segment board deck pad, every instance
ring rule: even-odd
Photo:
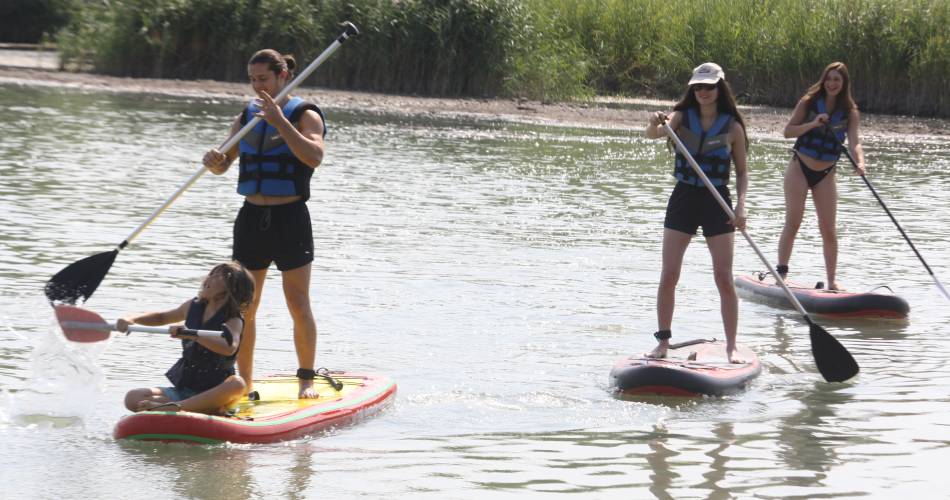
[[[153,411],[138,412],[124,417],[117,423],[113,434],[116,439],[125,439],[194,442],[210,444],[222,442],[247,443],[266,443],[295,439],[330,428],[352,424],[379,411],[389,403],[395,394],[396,386],[387,376],[330,372],[331,377],[343,384],[338,392],[330,382],[318,377],[313,380],[320,397],[313,399],[298,399],[298,379],[292,376],[277,376],[254,381],[253,389],[259,394],[260,400],[241,399],[234,410],[233,416],[216,416],[185,412]]]
[[[612,391],[618,397],[649,395],[681,396],[722,395],[738,392],[745,388],[748,383],[760,373],[761,366],[755,353],[741,344],[737,346],[738,355],[746,362],[737,364],[728,362],[725,342],[700,339],[671,345],[666,358],[649,358],[643,353],[630,356],[619,361],[610,373],[610,383]]]
[[[906,318],[909,313],[910,305],[898,295],[872,292],[852,292],[844,290],[830,290],[808,286],[788,280],[786,284],[807,312],[830,317],[851,318],[865,317],[870,318]],[[735,278],[736,288],[743,296],[754,300],[792,309],[792,304],[781,286],[775,283],[771,276],[764,273],[759,273],[739,276]]]

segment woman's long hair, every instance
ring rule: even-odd
[[[829,114],[840,109],[849,112],[858,108],[852,96],[850,76],[846,65],[842,62],[833,62],[824,69],[819,80],[808,88],[802,99],[807,102],[810,107],[817,98],[824,98],[826,95],[824,84],[828,74],[832,71],[837,71],[842,76],[844,85],[835,102],[835,109],[827,110]]]
[[[205,280],[213,276],[220,275],[224,277],[226,298],[222,309],[225,320],[237,317],[243,318],[243,314],[252,303],[255,289],[255,282],[249,271],[240,263],[233,261],[229,261],[216,266],[210,271]]]
[[[749,142],[744,116],[738,111],[736,100],[729,84],[723,79],[719,79],[716,84],[718,90],[717,95],[717,111],[720,113],[727,113],[735,117],[735,119],[740,125],[744,131],[746,147],[749,148]],[[693,86],[689,86],[681,99],[673,107],[673,111],[680,111],[685,113],[688,108],[694,108],[699,109],[699,104],[695,96],[695,92]]]

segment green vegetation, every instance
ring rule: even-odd
[[[557,19],[555,27],[582,42],[591,66],[586,82],[599,92],[674,96],[682,93],[692,67],[709,59],[723,66],[730,81],[744,102],[793,106],[808,85],[817,80],[823,67],[833,61],[845,61],[854,79],[854,93],[861,107],[875,111],[950,116],[950,101],[939,87],[950,74],[950,0],[532,0],[533,10],[543,12],[542,17]]]
[[[294,55],[303,66],[313,59],[343,31],[338,25],[341,20],[352,20],[364,34],[347,46],[343,55],[331,59],[315,77],[318,84],[348,88],[423,95],[496,95],[501,94],[511,46],[519,41],[518,20],[525,16],[525,8],[518,2],[500,0],[113,0],[107,5],[89,4],[78,20],[59,36],[66,61],[85,61],[88,56],[95,71],[111,74],[168,78],[242,80],[247,73],[243,64],[257,49],[270,47]]]
[[[67,24],[71,16],[71,9],[75,0],[3,0],[0,4],[0,17],[3,21],[0,25],[0,42],[7,43],[22,43],[35,44],[43,42]]]
[[[270,47],[296,55],[303,65],[339,35],[338,21],[351,19],[364,33],[317,73],[315,83],[326,86],[411,94],[457,96],[519,96],[548,100],[585,97],[592,94],[680,96],[693,66],[710,59],[721,64],[743,103],[792,105],[828,62],[846,61],[854,79],[854,94],[863,110],[950,117],[950,101],[941,86],[950,74],[950,0],[109,0],[62,0],[72,2],[76,14],[58,37],[66,62],[88,64],[97,72],[134,76],[243,80],[243,62],[258,48]]]

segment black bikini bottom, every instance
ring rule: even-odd
[[[824,179],[835,167],[834,165],[822,170],[814,170],[806,166],[801,160],[797,152],[793,151],[793,155],[798,163],[804,175],[809,188],[812,188]]]

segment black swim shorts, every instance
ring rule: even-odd
[[[279,271],[288,271],[305,265],[313,261],[313,243],[312,228],[309,211],[305,202],[301,201],[275,206],[258,206],[245,201],[235,220],[233,231],[233,258],[250,270],[264,270],[274,261]]]
[[[705,186],[694,186],[678,181],[669,199],[663,227],[693,235],[697,234],[697,227],[703,227],[703,237],[710,237],[735,231],[735,227],[728,223],[729,217]],[[732,208],[732,204],[728,186],[717,187],[718,193],[722,195],[728,205]]]

